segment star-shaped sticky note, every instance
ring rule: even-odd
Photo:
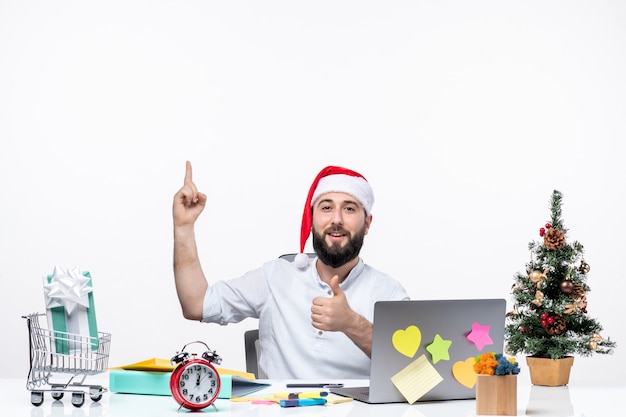
[[[467,335],[467,339],[473,342],[476,346],[479,351],[483,349],[484,346],[493,344],[493,342],[489,335],[490,325],[482,326],[475,321],[472,326],[471,332]]]
[[[426,346],[426,350],[431,354],[432,358],[433,364],[435,364],[440,360],[450,360],[450,358],[448,350],[452,343],[452,341],[443,339],[439,334],[436,334],[432,343]]]

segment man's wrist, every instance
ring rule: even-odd
[[[195,229],[193,224],[179,225],[174,224],[174,238],[178,237],[183,238],[193,237],[195,234]]]

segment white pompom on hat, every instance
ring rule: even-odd
[[[340,192],[349,194],[356,198],[363,206],[367,215],[371,215],[371,211],[374,201],[374,196],[372,188],[364,176],[359,173],[346,168],[335,166],[327,166],[321,170],[310,187],[304,207],[301,227],[300,246],[300,253],[295,257],[294,262],[299,268],[305,268],[309,263],[309,258],[304,252],[304,248],[307,240],[310,235],[312,226],[312,205],[321,195],[331,192]]]

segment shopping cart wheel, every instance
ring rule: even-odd
[[[82,392],[72,392],[72,396],[71,401],[72,405],[78,408],[82,406],[84,404],[85,400],[84,393]]]
[[[62,385],[52,385],[52,391],[51,395],[54,400],[60,400],[63,398],[64,394],[64,392],[62,391],[55,391],[55,389],[64,388],[64,386]]]
[[[92,401],[97,402],[101,400],[103,396],[103,390],[101,386],[90,386],[89,390],[89,394]]]
[[[41,391],[32,391],[31,394],[31,403],[35,406],[41,406],[44,400],[44,393]]]

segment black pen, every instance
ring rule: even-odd
[[[289,383],[285,385],[288,388],[339,388],[343,387],[343,383]]]

